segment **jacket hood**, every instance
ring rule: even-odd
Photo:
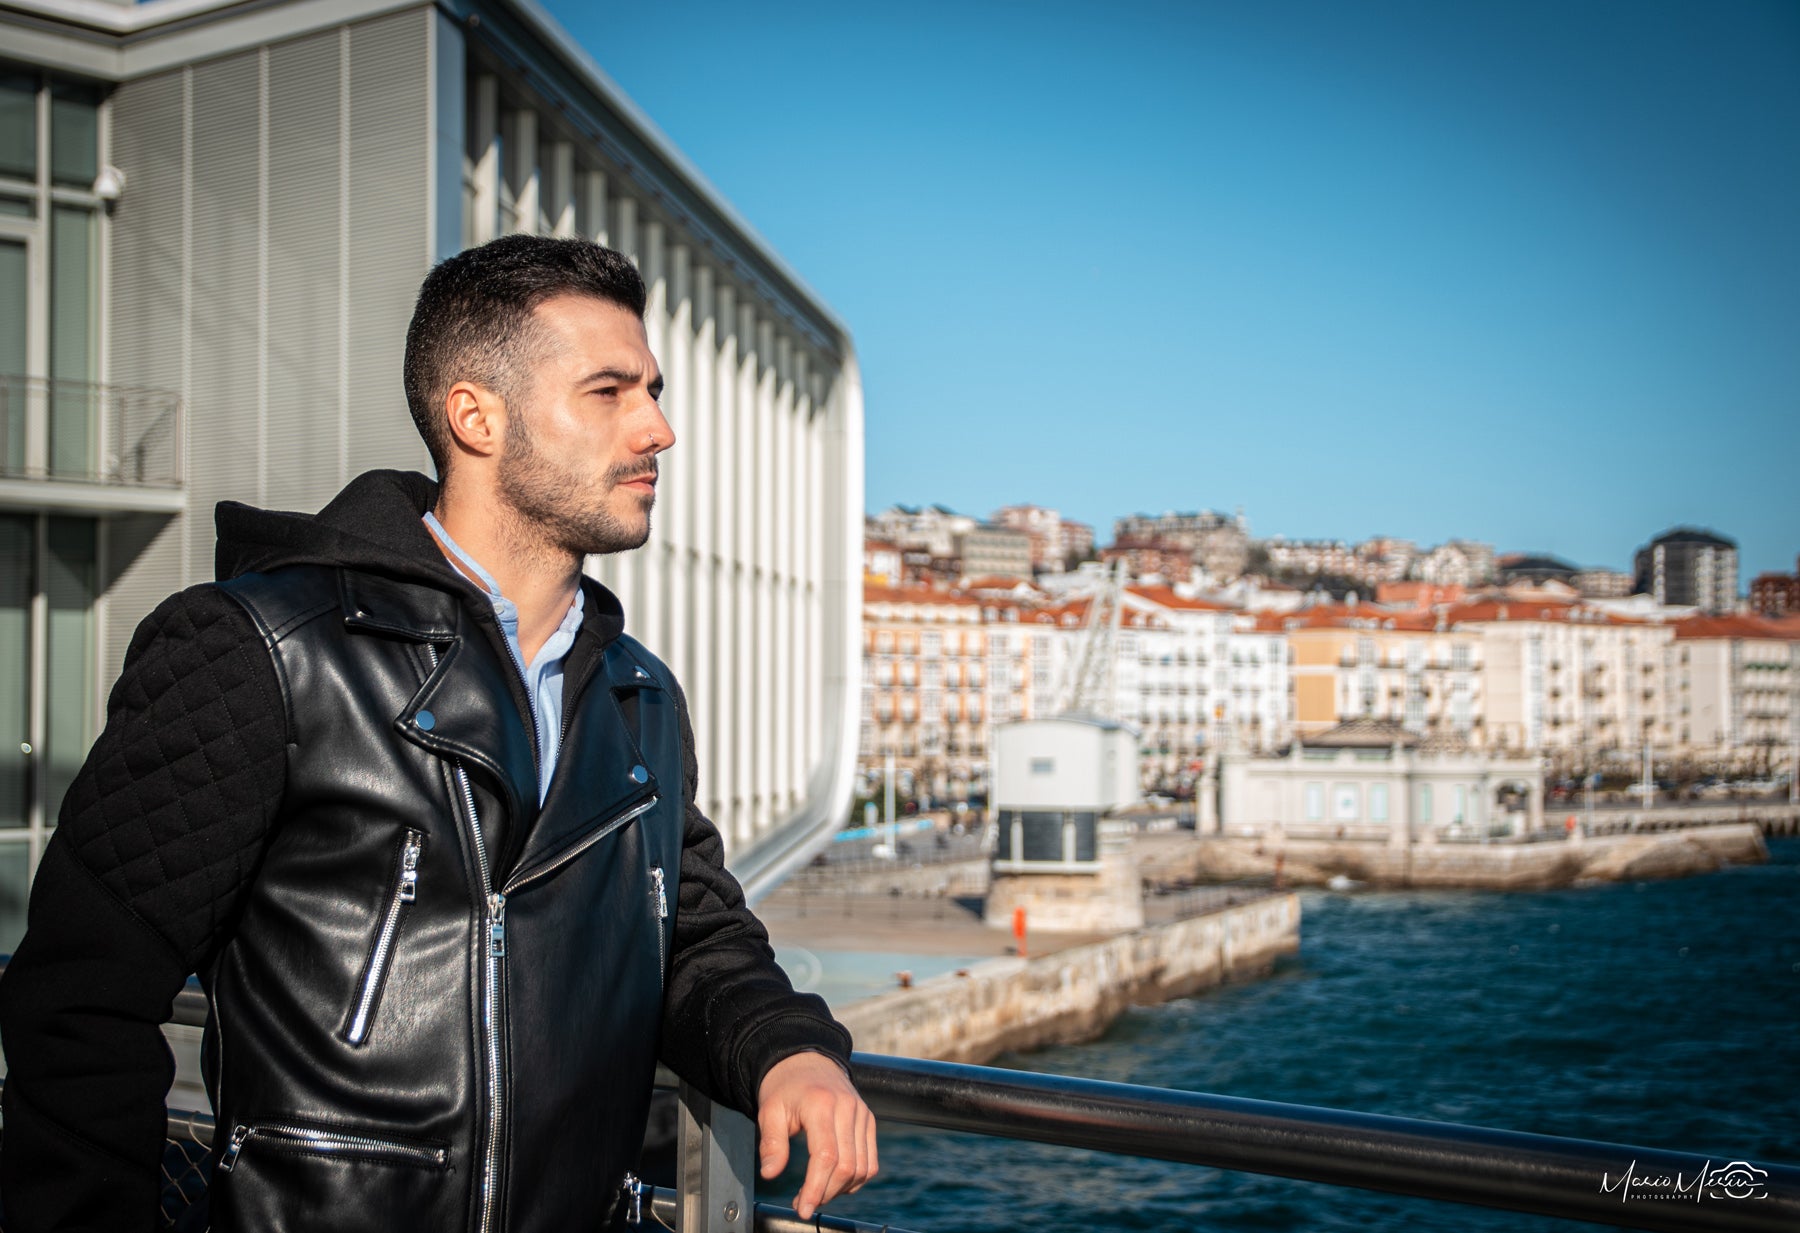
[[[419,473],[382,470],[359,475],[316,515],[260,509],[239,502],[225,501],[216,506],[215,570],[218,581],[295,565],[347,566],[388,576],[463,590],[472,589],[448,564],[420,519],[436,500],[438,485]]]
[[[218,580],[301,565],[350,568],[451,591],[479,602],[477,612],[489,612],[484,593],[451,567],[421,520],[437,500],[438,484],[421,473],[377,469],[356,477],[316,515],[261,509],[234,501],[219,502],[215,511],[216,536],[215,573]],[[585,576],[588,620],[583,625],[607,642],[624,630],[623,610],[615,595]]]

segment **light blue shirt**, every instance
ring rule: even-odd
[[[583,621],[585,599],[583,590],[578,586],[575,597],[558,629],[546,640],[529,666],[525,662],[518,638],[518,611],[516,605],[502,595],[495,579],[451,538],[433,514],[428,511],[422,519],[466,573],[483,588],[495,613],[534,712],[539,754],[538,794],[541,806],[551,784],[560,752],[565,660]]]

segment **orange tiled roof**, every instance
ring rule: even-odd
[[[1674,623],[1676,639],[1733,639],[1800,640],[1800,621],[1794,618],[1772,619],[1746,615],[1731,614],[1714,616],[1695,616]]]
[[[1319,604],[1289,612],[1266,612],[1258,614],[1256,624],[1257,631],[1278,633],[1306,629],[1356,628],[1376,630],[1410,632],[1426,632],[1436,628],[1437,618],[1429,611],[1416,609],[1394,610],[1366,605]]]
[[[924,586],[891,587],[873,583],[865,582],[863,589],[863,600],[865,604],[878,603],[890,603],[924,605],[978,605],[980,601],[959,591],[939,590]]]
[[[1445,614],[1446,624],[1507,621],[1539,621],[1630,626],[1644,625],[1652,623],[1643,619],[1624,616],[1577,602],[1553,599],[1533,599],[1487,598],[1451,606]]]
[[[1129,592],[1165,608],[1201,611],[1237,611],[1232,606],[1208,600],[1180,596],[1171,587],[1164,585],[1133,585],[1126,588]]]

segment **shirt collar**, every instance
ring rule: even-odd
[[[497,615],[511,636],[516,638],[518,615],[516,604],[503,595],[495,578],[460,546],[445,529],[432,511],[427,510],[422,519],[452,557],[485,592]],[[573,634],[581,627],[585,608],[585,589],[578,584],[574,599],[560,624],[557,632]]]

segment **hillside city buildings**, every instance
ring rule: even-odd
[[[903,791],[938,801],[984,798],[991,773],[995,725],[1069,711],[1072,666],[1097,643],[1110,658],[1103,689],[1081,707],[1136,732],[1143,788],[1185,795],[1219,752],[1273,753],[1358,723],[1402,732],[1426,754],[1474,753],[1537,766],[1552,777],[1637,774],[1647,749],[1659,773],[1780,775],[1800,756],[1800,616],[1735,611],[1735,546],[1721,537],[1680,528],[1653,541],[1664,591],[1692,597],[1683,605],[1632,590],[1630,575],[1538,554],[1496,555],[1492,546],[1459,539],[1422,549],[1409,541],[1253,540],[1242,514],[1173,514],[1119,519],[1098,563],[1075,569],[1041,552],[1031,578],[934,555],[977,527],[1007,524],[1049,537],[1055,511],[1018,505],[984,523],[937,506],[892,510],[870,519],[865,551],[863,711],[859,745],[863,788],[876,784],[891,756]],[[1117,620],[1092,620],[1121,577]]]

